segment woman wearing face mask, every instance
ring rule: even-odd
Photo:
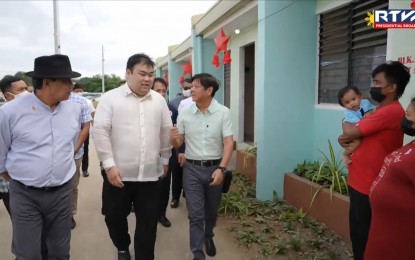
[[[411,142],[387,156],[377,179],[373,183],[369,194],[372,211],[372,219],[368,241],[365,253],[365,259],[369,260],[376,259],[393,259],[410,260],[415,259],[415,156],[415,139]],[[402,120],[401,126],[403,131],[406,135],[415,136],[415,98],[413,98],[406,110],[406,115]]]

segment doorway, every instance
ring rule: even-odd
[[[244,142],[249,143],[253,143],[255,136],[255,129],[254,125],[255,119],[255,44],[253,43],[244,47]]]

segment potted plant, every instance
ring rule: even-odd
[[[289,203],[298,208],[302,208],[308,215],[325,224],[347,240],[350,240],[349,233],[348,213],[349,211],[349,201],[347,185],[347,178],[344,172],[344,167],[342,163],[334,153],[332,145],[329,140],[329,156],[320,151],[323,156],[323,162],[314,162],[299,164],[294,171],[294,173],[286,173],[284,177],[284,199]]]
[[[236,165],[236,171],[241,173],[248,177],[248,178],[252,183],[256,183],[256,168],[257,164],[256,161],[257,149],[257,145],[252,145],[243,150],[237,150]]]

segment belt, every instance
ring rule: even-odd
[[[22,183],[16,180],[13,180],[17,183],[23,186],[27,189],[37,190],[41,191],[52,192],[58,190],[67,184],[69,181],[63,184],[58,186],[46,187],[41,187],[29,186]]]
[[[208,160],[198,160],[186,159],[186,161],[192,164],[204,167],[216,166],[219,165],[222,159]]]

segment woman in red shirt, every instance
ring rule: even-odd
[[[411,260],[415,259],[415,139],[413,141],[401,148],[395,151],[386,157],[378,177],[374,181],[370,190],[370,202],[372,210],[372,219],[367,246],[365,252],[365,260],[397,259],[404,260]],[[406,115],[402,121],[402,129],[404,133],[410,136],[415,136],[415,98],[413,98],[410,103],[406,111]]]

